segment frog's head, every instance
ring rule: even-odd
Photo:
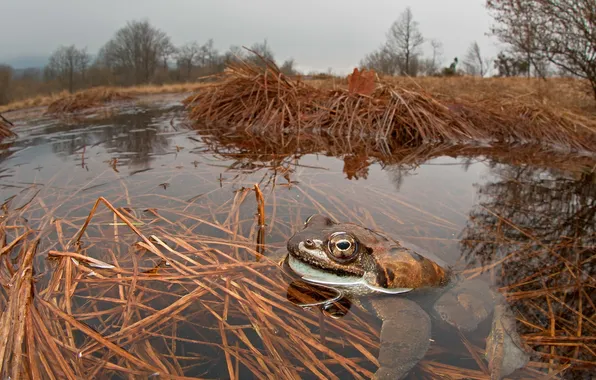
[[[289,267],[305,281],[339,287],[357,293],[379,292],[386,293],[401,293],[426,285],[429,281],[433,282],[440,273],[431,273],[425,270],[430,266],[439,270],[443,273],[439,266],[410,249],[404,247],[398,242],[370,229],[351,223],[337,223],[323,215],[312,215],[306,221],[303,229],[290,238],[287,245]]]

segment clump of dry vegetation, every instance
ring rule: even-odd
[[[96,88],[94,89],[80,92],[57,99],[48,105],[47,113],[52,114],[72,113],[103,105],[110,102],[133,99],[133,97],[116,90],[108,88]]]
[[[38,96],[11,103],[0,107],[0,112],[8,112],[35,107],[44,107],[62,101],[67,98],[71,99],[72,96],[89,92],[93,93],[97,91],[110,92],[117,92],[122,95],[128,96],[131,98],[144,95],[183,93],[195,91],[206,85],[202,82],[191,82],[185,83],[159,85],[146,85],[127,87],[104,87],[88,89],[75,94],[70,94],[66,91],[64,91],[44,96]]]
[[[289,301],[291,280],[268,254],[281,245],[306,216],[317,212],[377,228],[375,222],[384,219],[397,223],[405,215],[414,215],[420,239],[438,247],[443,243],[427,236],[427,228],[456,228],[450,221],[406,203],[398,194],[373,191],[380,201],[367,210],[342,203],[353,189],[340,189],[307,178],[291,185],[305,198],[300,202],[280,184],[238,188],[242,180],[225,183],[229,196],[228,201],[196,203],[176,197],[167,197],[169,206],[135,207],[127,191],[110,197],[111,202],[101,196],[105,188],[95,187],[54,199],[55,192],[31,187],[1,205],[4,212],[0,221],[0,310],[0,337],[6,344],[2,346],[0,372],[4,378],[64,378],[182,376],[301,378],[370,378],[377,366],[379,331],[376,322],[354,305],[345,317],[334,321],[317,309],[303,310]],[[585,356],[594,351],[594,330],[588,319],[595,307],[586,294],[585,303],[566,305],[564,295],[568,287],[552,287],[530,291],[520,288],[532,282],[522,277],[518,283],[507,283],[507,297],[529,307],[538,304],[537,310],[549,317],[542,323],[530,314],[521,321],[540,331],[528,331],[523,337],[543,354],[522,371],[525,378],[544,378],[546,369],[554,380],[560,372],[569,373],[572,365],[583,371],[592,362]],[[481,356],[483,341],[464,339],[462,346],[450,341],[448,349],[436,342],[415,370],[420,378],[489,379],[487,368]],[[586,293],[593,285],[593,277],[564,278],[565,272],[575,271],[567,256],[552,255],[552,249],[561,249],[559,243],[497,259],[494,264],[468,268],[464,273],[471,277],[486,271],[496,278],[507,278],[502,265],[514,265],[523,255],[547,255],[553,259],[553,268],[525,267],[528,276],[545,269]],[[553,318],[563,325],[586,322],[575,336],[562,329],[537,328]],[[477,229],[487,235],[471,241],[481,245],[494,240],[493,229]],[[470,361],[465,368],[444,362],[450,354]],[[334,200],[325,207],[315,199],[321,194]],[[579,259],[587,266],[594,254],[585,251]],[[288,167],[284,174],[290,184],[295,174]],[[568,308],[551,310],[550,304],[560,303]],[[553,297],[545,307],[539,297]],[[311,302],[305,294],[291,295]],[[275,242],[261,240],[263,235]]]
[[[306,140],[328,135],[344,144],[350,145],[365,140],[375,140],[378,150],[385,151],[389,145],[414,146],[431,142],[468,142],[472,141],[533,142],[596,151],[596,120],[567,111],[562,111],[505,97],[478,101],[435,95],[420,88],[414,89],[387,81],[379,82],[372,93],[362,93],[341,88],[327,90],[284,76],[274,64],[270,63],[264,69],[242,62],[229,68],[223,81],[206,87],[185,100],[191,119],[203,124],[217,124],[232,132],[250,136],[266,135],[284,144],[297,139]]]

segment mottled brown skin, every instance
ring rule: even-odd
[[[328,218],[320,215],[313,215],[303,230],[298,232],[289,239],[287,247],[290,254],[312,266],[317,267],[329,272],[334,272],[340,275],[352,275],[366,278],[369,284],[382,288],[412,288],[437,287],[445,284],[448,279],[448,270],[429,259],[393,240],[379,233],[353,223],[335,223]],[[359,253],[355,259],[348,263],[339,263],[328,257],[320,257],[314,256],[301,250],[299,244],[309,240],[317,240],[326,241],[330,235],[338,231],[342,231],[357,237]]]
[[[408,289],[440,288],[445,290],[436,296],[430,311],[449,324],[465,331],[471,331],[493,311],[495,296],[486,283],[476,280],[448,285],[451,276],[450,270],[437,259],[429,254],[421,254],[379,233],[353,223],[336,223],[324,216],[314,215],[307,220],[303,229],[290,238],[287,245],[290,259],[294,260],[294,270],[305,279],[314,274],[316,278],[345,279],[363,279],[366,285],[337,286],[350,298],[358,297],[384,289],[404,288]],[[426,354],[431,336],[431,321],[428,311],[409,298],[392,295],[379,298],[374,296],[371,301],[372,308],[383,322],[381,332],[380,367],[374,376],[378,379],[398,379],[404,377]],[[507,356],[498,346],[502,341],[499,329],[494,329],[498,335],[493,338],[494,345],[486,350],[495,372],[500,376],[497,362],[508,364],[510,368],[517,369],[524,359],[524,353],[509,344]],[[344,245],[340,247],[333,244],[338,233]],[[498,327],[507,322],[509,327],[513,322],[510,315],[500,324],[493,325]],[[511,332],[514,340],[516,332]],[[335,254],[331,251],[335,247]]]

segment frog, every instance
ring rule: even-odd
[[[428,351],[432,337],[433,322],[465,332],[475,331],[479,324],[492,315],[493,320],[485,354],[491,379],[500,379],[525,366],[529,360],[529,350],[515,329],[515,315],[503,296],[481,279],[465,279],[437,256],[401,240],[391,238],[387,234],[350,222],[338,223],[326,215],[314,214],[307,218],[302,228],[287,240],[287,252],[282,262],[295,275],[306,283],[335,289],[350,300],[360,305],[364,304],[381,320],[380,347],[378,357],[379,367],[374,375],[373,379],[400,379],[407,376]]]

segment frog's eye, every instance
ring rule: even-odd
[[[352,235],[344,232],[337,232],[332,234],[329,238],[327,246],[328,250],[328,255],[334,260],[341,263],[345,263],[353,260],[357,257],[358,253],[358,244]]]

